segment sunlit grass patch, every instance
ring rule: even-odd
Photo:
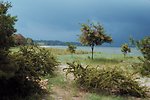
[[[123,55],[119,54],[114,54],[98,53],[94,53],[94,57],[93,61],[91,58],[91,54],[90,53],[88,54],[80,54],[66,55],[62,55],[58,56],[58,58],[60,62],[65,64],[66,62],[70,62],[77,61],[83,64],[94,65],[94,66],[97,65],[126,65],[126,66],[131,64],[135,62],[139,62],[139,59],[135,56],[133,57],[131,56],[124,58]]]
[[[67,81],[65,79],[64,75],[58,74],[54,76],[53,77],[49,76],[44,77],[47,79],[48,79],[48,88],[51,89],[51,87],[56,86],[58,86],[64,88],[66,87]]]
[[[100,95],[99,93],[99,95],[95,93],[89,93],[87,96],[87,100],[127,100],[123,98],[118,96],[109,96],[111,95],[108,96],[104,95]]]

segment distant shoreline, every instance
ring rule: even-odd
[[[99,46],[95,46],[94,51],[95,52],[101,52],[109,54],[122,54],[120,47],[107,47]],[[138,51],[135,47],[131,47],[131,53],[129,53],[129,55],[134,56],[141,56],[142,55],[139,50]],[[60,46],[56,45],[55,46],[53,45],[49,45],[51,46],[46,45],[44,46],[39,46],[41,47],[50,48],[63,49],[67,49],[67,46],[66,46],[58,45]],[[91,50],[90,46],[77,46],[77,50],[79,50],[91,52]]]
[[[85,46],[83,45],[79,42],[65,42],[57,40],[34,40],[34,43],[39,45],[42,46],[67,46],[68,44],[66,43],[69,43],[76,46]],[[105,43],[102,45],[96,45],[99,47],[121,47],[121,43],[113,43],[111,44]],[[134,46],[129,46],[132,47]]]

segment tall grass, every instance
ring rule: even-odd
[[[53,48],[46,48],[46,49],[51,51],[53,54],[60,55],[67,55],[71,54],[67,49],[63,49]],[[77,54],[86,54],[90,52],[79,50],[78,50],[74,53]]]

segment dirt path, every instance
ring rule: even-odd
[[[85,100],[85,93],[84,92],[80,92],[76,93],[72,92],[72,90],[68,89],[64,89],[60,87],[54,86],[56,87],[52,87],[53,93],[52,95],[51,93],[51,97],[55,100]]]
[[[50,95],[50,96],[52,99],[53,100],[86,100],[85,97],[86,99],[86,94],[88,93],[85,92],[80,90],[76,90],[72,87],[71,86],[71,82],[73,79],[73,77],[69,77],[71,78],[67,79],[67,83],[65,87],[66,88],[64,88],[60,86],[55,86],[51,87],[52,91]],[[60,65],[59,68],[60,71],[59,72],[63,75],[65,76],[65,71],[64,73],[63,68],[66,68],[67,65]]]

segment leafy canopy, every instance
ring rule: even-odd
[[[110,36],[106,35],[103,26],[98,23],[89,23],[87,24],[81,24],[81,30],[82,34],[80,36],[80,41],[82,44],[91,46],[96,45],[101,45],[106,42],[107,43],[111,43],[112,42],[112,38]]]
[[[16,20],[17,22],[16,16],[12,16],[9,14],[8,13],[8,9],[11,8],[11,4],[7,2],[4,2],[0,1],[0,78],[6,76],[6,78],[10,77],[16,69],[15,65],[11,62],[13,62],[13,58],[12,60],[11,57],[7,54],[9,54],[9,50],[8,50],[9,48],[12,44],[12,40],[11,35],[16,32],[16,29],[14,27]]]
[[[93,58],[93,54],[94,46],[97,45],[102,45],[104,43],[110,43],[112,42],[112,38],[110,36],[106,35],[103,26],[98,23],[89,23],[87,24],[81,24],[81,30],[82,34],[80,35],[80,39],[79,37],[81,43],[85,45],[91,46],[92,52],[92,60]]]
[[[0,49],[4,49],[8,48],[11,44],[11,35],[16,32],[16,29],[14,27],[16,20],[17,22],[16,16],[10,16],[12,15],[8,14],[8,10],[11,6],[11,4],[7,2],[0,2]]]
[[[131,50],[128,45],[129,44],[123,44],[121,47],[121,51],[123,52],[124,56],[129,52],[131,52]]]

